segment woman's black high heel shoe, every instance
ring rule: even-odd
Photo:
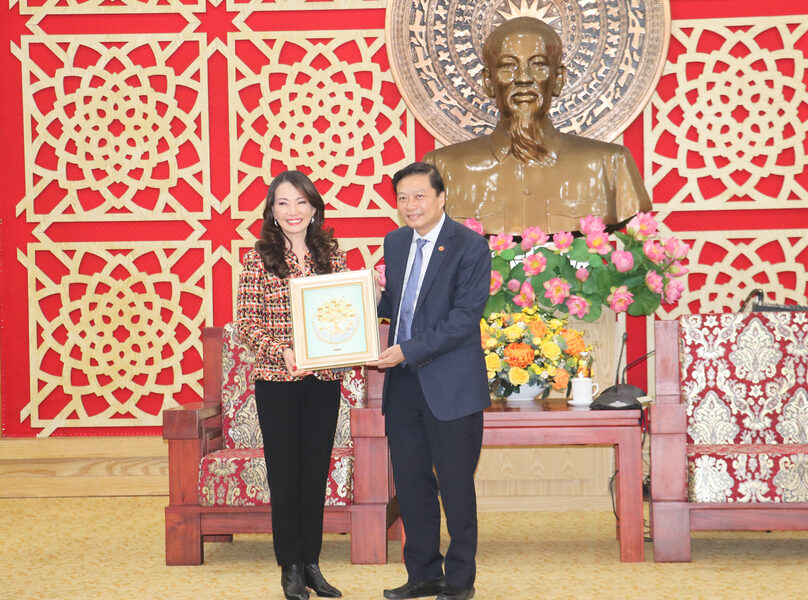
[[[338,598],[342,596],[341,592],[327,582],[321,572],[317,563],[304,564],[303,571],[305,584],[313,590],[319,597]]]
[[[309,593],[304,582],[303,568],[301,564],[297,563],[289,565],[282,565],[281,583],[286,600],[309,600]]]

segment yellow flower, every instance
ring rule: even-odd
[[[557,370],[556,366],[552,365],[548,365],[546,371],[549,377],[554,377],[556,374]]]
[[[489,349],[489,350],[494,348],[499,344],[498,340],[494,337],[490,337],[485,340],[484,348]]]
[[[505,328],[503,332],[509,341],[514,341],[521,338],[523,334],[523,329],[518,325],[514,324],[509,326]]]
[[[555,361],[560,357],[561,351],[559,346],[555,342],[551,341],[542,341],[539,348],[541,352],[542,356],[546,357],[547,359]]]
[[[493,353],[487,353],[485,357],[485,361],[486,365],[488,371],[499,371],[501,368],[501,361],[499,356]]]
[[[487,374],[488,380],[493,380],[496,374],[494,371],[488,371]]]
[[[529,380],[529,375],[527,371],[518,367],[512,367],[509,372],[508,376],[511,384],[516,385],[521,385],[526,384]]]
[[[534,374],[539,375],[540,371],[539,367],[535,364],[530,364],[527,369],[528,371],[533,373]]]

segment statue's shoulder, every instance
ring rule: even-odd
[[[486,161],[490,161],[492,157],[489,140],[489,136],[482,136],[473,139],[443,147],[432,151],[426,154],[423,159],[423,162],[434,164],[438,169],[442,171],[447,168],[465,166],[472,166]]]
[[[570,134],[562,134],[565,146],[572,151],[578,154],[587,153],[607,157],[615,157],[624,155],[629,152],[626,147],[621,145]]]

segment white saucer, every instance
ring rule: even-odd
[[[567,402],[570,406],[579,407],[590,407],[592,403],[592,400],[585,401],[577,400],[571,398],[567,400]]]

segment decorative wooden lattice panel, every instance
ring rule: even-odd
[[[393,81],[386,56],[384,0],[122,0],[12,0],[0,10],[0,67],[5,78],[0,112],[3,170],[0,317],[2,431],[8,436],[158,433],[162,408],[198,399],[201,370],[199,327],[230,321],[241,255],[255,242],[267,183],[280,170],[298,167],[311,175],[327,202],[327,216],[355,268],[378,263],[383,235],[397,225],[389,176],[433,147],[434,139],[413,121]],[[668,64],[652,102],[624,138],[640,164],[665,227],[693,244],[684,302],[665,317],[687,311],[736,309],[748,289],[761,286],[778,302],[805,302],[808,259],[804,231],[808,226],[806,156],[808,34],[801,0],[754,2],[671,0],[673,27]],[[629,335],[645,331],[644,320],[627,319]],[[631,337],[630,358],[644,352],[640,335]]]

